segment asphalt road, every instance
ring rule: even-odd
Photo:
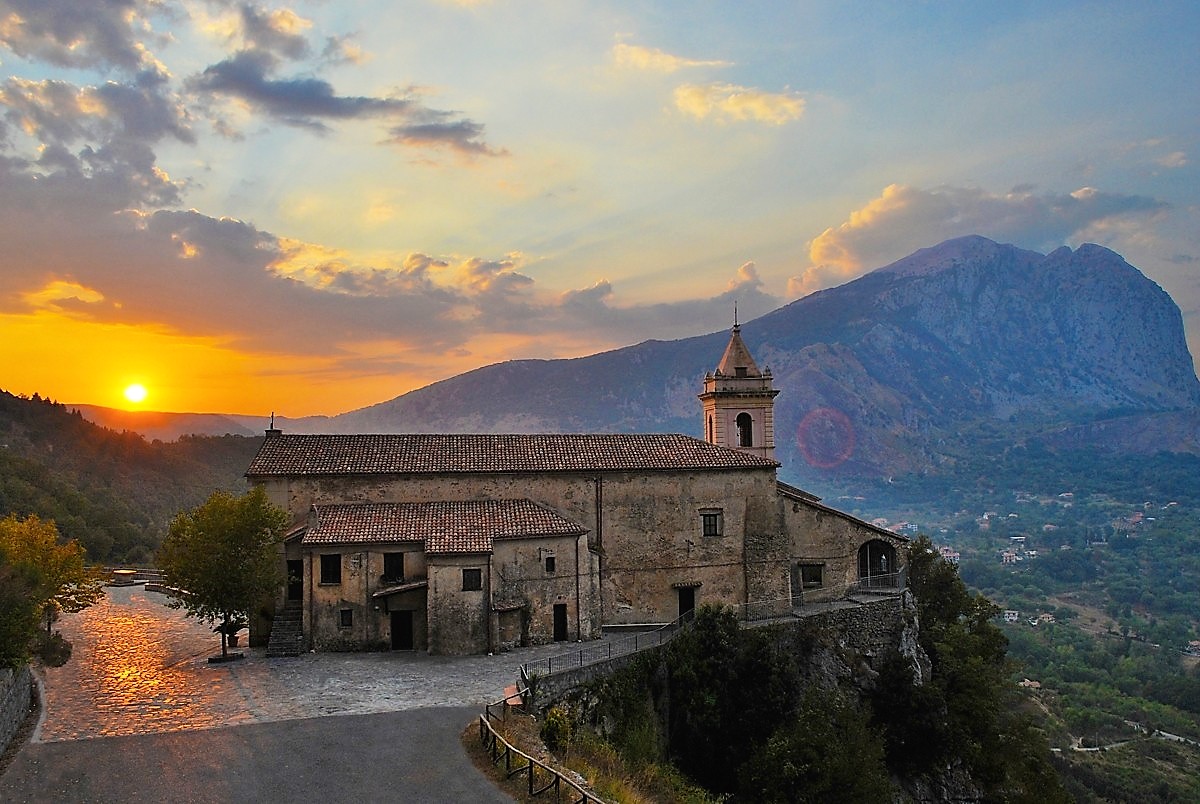
[[[0,780],[0,800],[7,802],[326,802],[511,802],[468,761],[457,737],[479,712],[471,707],[441,707],[368,715],[348,715],[264,723],[205,730],[27,744]]]

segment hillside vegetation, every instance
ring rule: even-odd
[[[932,800],[975,799],[1016,802],[1068,802],[1052,767],[1047,744],[1012,683],[1004,635],[992,620],[996,610],[985,598],[969,593],[953,569],[919,539],[910,552],[910,573],[920,626],[918,640],[931,665],[927,672],[918,668],[899,646],[881,656],[847,655],[839,634],[811,626],[743,628],[729,610],[701,609],[692,625],[655,656],[643,656],[631,666],[593,683],[570,704],[576,721],[591,734],[575,738],[585,742],[606,741],[626,762],[635,778],[639,767],[667,762],[711,793],[735,801],[773,802],[882,801],[898,796]],[[562,708],[547,715],[547,724],[561,716]]]
[[[173,442],[148,442],[137,433],[112,431],[93,425],[60,404],[37,396],[25,399],[0,391],[0,514],[33,515],[54,521],[64,539],[76,539],[85,547],[90,562],[139,564],[149,561],[175,513],[199,505],[214,489],[241,490],[244,486],[242,475],[262,438],[226,437],[185,437]]]

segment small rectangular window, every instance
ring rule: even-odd
[[[552,555],[545,557],[545,571],[548,573],[554,573],[556,570],[556,557]]]
[[[482,589],[482,570],[477,568],[462,569],[462,587],[463,591],[477,591]]]
[[[805,588],[814,588],[822,586],[823,582],[823,565],[800,565],[801,584]]]
[[[341,554],[322,554],[320,557],[320,584],[341,584]]]
[[[343,628],[351,628],[353,625],[353,609],[340,609],[340,616],[339,625]]]
[[[707,510],[701,512],[702,535],[708,537],[721,537],[723,528],[722,515],[720,510]]]
[[[384,562],[383,583],[400,583],[404,577],[404,553],[400,552],[389,552],[383,554]]]

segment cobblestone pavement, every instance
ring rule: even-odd
[[[514,684],[520,663],[564,652],[563,644],[522,649],[490,656],[440,657],[419,653],[323,653],[291,658],[266,658],[263,648],[238,648],[247,658],[236,662],[209,665],[207,658],[219,652],[219,637],[205,625],[165,606],[166,596],[135,587],[109,587],[107,598],[84,612],[64,616],[57,626],[74,647],[73,658],[62,668],[48,668],[44,674],[45,695],[43,720],[33,737],[35,742],[69,741],[94,737],[164,733],[325,716],[392,712],[431,707],[478,707],[501,698],[506,685]]]

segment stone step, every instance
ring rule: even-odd
[[[276,657],[299,656],[303,651],[303,634],[302,609],[300,601],[287,601],[284,606],[278,609],[274,618],[266,652],[267,657]]]

